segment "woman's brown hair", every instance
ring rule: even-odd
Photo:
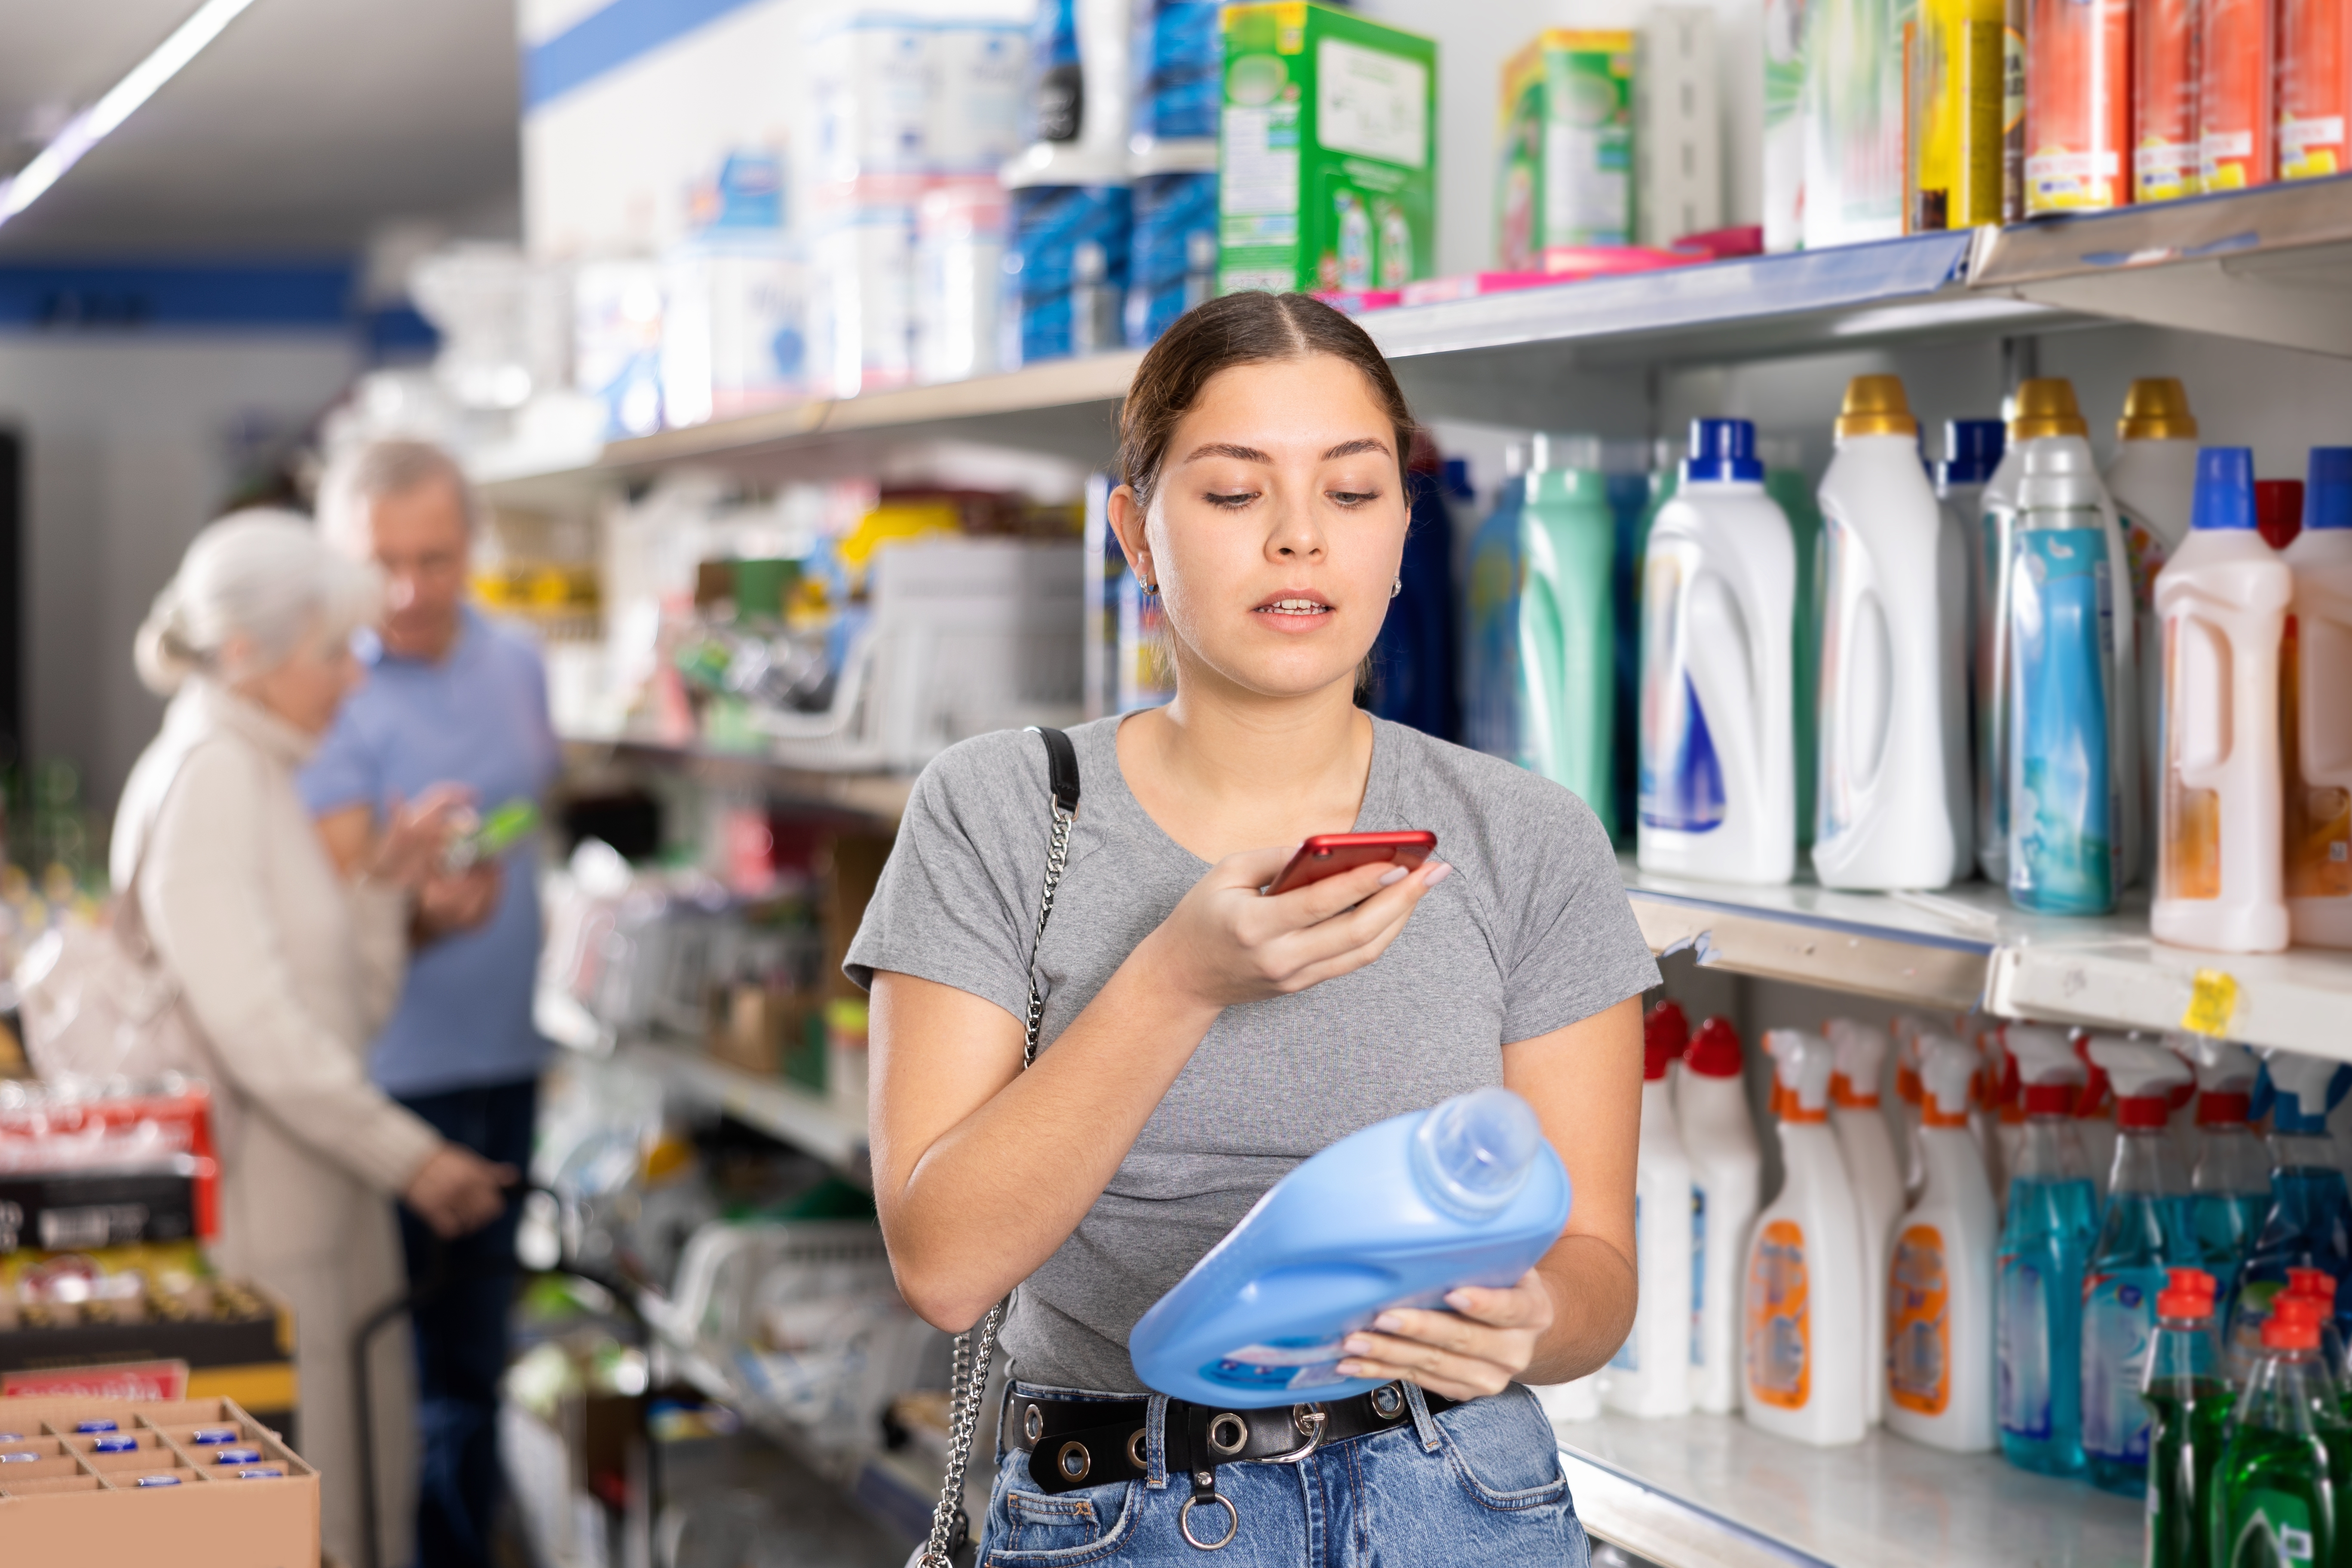
[[[1417,427],[1388,363],[1366,332],[1353,320],[1306,294],[1250,291],[1213,298],[1179,317],[1144,356],[1119,413],[1118,475],[1148,510],[1176,426],[1194,406],[1204,386],[1217,373],[1239,365],[1276,362],[1327,353],[1361,370],[1392,426],[1401,481]]]

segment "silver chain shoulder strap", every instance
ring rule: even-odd
[[[975,1438],[998,1332],[1010,1296],[991,1307],[978,1325],[954,1339],[951,1352],[948,1453],[941,1490],[926,1543],[914,1562],[916,1568],[955,1568],[955,1556],[970,1543],[970,1523],[962,1504],[965,1477]],[[1047,747],[1052,823],[1041,900],[1033,932],[1023,1062],[1024,1071],[1034,1062],[1039,1047],[1043,999],[1037,967],[1038,952],[1065,868],[1080,791],[1074,745],[1062,731],[1033,727]]]

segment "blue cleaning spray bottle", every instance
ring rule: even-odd
[[[2243,1045],[2199,1037],[2189,1047],[2199,1084],[2191,1173],[2191,1217],[2203,1258],[2200,1266],[2212,1276],[2226,1301],[2246,1254],[2260,1231],[2270,1204],[2270,1153],[2250,1127],[2251,1100],[2261,1063]]]
[[[1129,1340],[1133,1364],[1146,1386],[1174,1397],[1232,1409],[1349,1398],[1379,1384],[1339,1374],[1344,1338],[1391,1307],[1437,1308],[1455,1288],[1512,1286],[1558,1240],[1570,1211],[1570,1178],[1527,1101],[1499,1087],[1479,1089],[1362,1130],[1314,1155],[1269,1190],[1240,1224],[1143,1316]]]
[[[2085,1076],[2062,1029],[2012,1025],[2005,1036],[2018,1065],[2027,1118],[2008,1188],[2006,1215],[1996,1263],[1997,1413],[2002,1452],[2012,1465],[2047,1474],[2075,1474],[2083,1468],[2080,1408],[2080,1330],[2083,1275],[2098,1225],[2095,1200],[2074,1127],[2073,1110]]]
[[[2115,1087],[2118,1133],[2103,1225],[2091,1255],[2083,1287],[2082,1386],[2083,1443],[2091,1479],[2104,1489],[2138,1496],[2146,1490],[2149,1432],[2148,1414],[2140,1392],[2156,1329],[2156,1300],[2172,1267],[2194,1267],[2200,1253],[2192,1228],[2188,1167],[2168,1125],[2171,1092],[2190,1079],[2189,1069],[2167,1049],[2110,1035],[2093,1037],[2086,1047]]]
[[[2352,1196],[2327,1131],[2327,1115],[2352,1087],[2352,1067],[2284,1051],[2270,1052],[2254,1098],[2257,1113],[2266,1099],[2272,1121],[2271,1196],[2262,1226],[2252,1241],[2231,1304],[2225,1343],[2233,1375],[2242,1377],[2261,1354],[2261,1331],[2273,1299],[2286,1289],[2290,1268],[2320,1268],[2341,1281],[2352,1268]],[[2337,1328],[2352,1327],[2339,1308]]]

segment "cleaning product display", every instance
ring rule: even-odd
[[[1519,761],[1533,771],[1568,787],[1588,805],[1605,826],[1615,821],[1614,774],[1615,631],[1612,584],[1616,526],[1596,441],[1533,437],[1519,521],[1520,597],[1517,616],[1520,687],[1515,727]]]
[[[1994,1258],[2000,1226],[1981,1152],[1968,1128],[1979,1068],[1976,1051],[1954,1039],[1932,1038],[1921,1070],[1926,1094],[1923,1131],[1927,1177],[1922,1195],[1894,1228],[1884,1280],[1885,1420],[1889,1429],[1920,1443],[1959,1452],[1989,1451],[1994,1445]]]
[[[1642,1417],[1682,1415],[1692,1408],[1696,1295],[1702,1259],[1704,1211],[1677,1120],[1669,1070],[1686,1045],[1687,1026],[1679,1010],[1662,1009],[1644,1021],[1644,1066],[1635,1184],[1637,1308],[1632,1331],[1611,1361],[1601,1392],[1608,1406]]]
[[[1760,1150],[1748,1100],[1741,1040],[1729,1020],[1717,1016],[1706,1019],[1683,1049],[1675,1094],[1676,1118],[1693,1183],[1692,1319],[1689,1351],[1691,1399],[1697,1409],[1725,1414],[1738,1407],[1741,1356],[1740,1293],[1748,1236],[1759,1201]]]
[[[1795,563],[1788,522],[1766,494],[1749,421],[1696,419],[1676,493],[1661,509],[1646,543],[1643,561],[1638,856],[1643,868],[1748,883],[1783,883],[1793,874],[1795,849],[1790,678]]]
[[[2090,1479],[2103,1489],[2139,1495],[2146,1488],[2148,1453],[2147,1415],[2139,1394],[2155,1324],[2155,1299],[2170,1267],[2195,1267],[2200,1257],[2190,1219],[2189,1173],[2168,1128],[2170,1089],[2189,1077],[2188,1069],[2166,1049],[2102,1036],[2089,1044],[2114,1087],[2120,1131],[2099,1235],[2088,1259],[2084,1285],[2081,1354],[2082,1441]]]
[[[2019,1065],[2027,1119],[2010,1186],[1997,1262],[1998,1417],[2002,1452],[2011,1464],[2047,1474],[2072,1475],[2083,1469],[2079,1348],[2084,1268],[2100,1224],[2093,1189],[2074,1134],[2073,1102],[2085,1078],[2062,1031],[2018,1025],[2008,1030],[2009,1046]]]
[[[2217,1283],[2211,1275],[2197,1268],[2175,1268],[2156,1301],[2156,1329],[2140,1392],[2148,1412],[2147,1521],[2147,1568],[2208,1568],[2212,1482],[2236,1395],[2223,1370],[2214,1320]]]
[[[2160,802],[2158,875],[2150,928],[2160,940],[2227,952],[2274,952],[2288,945],[2289,923],[2284,891],[2279,687],[2281,642],[2294,586],[2293,572],[2253,531],[2252,453],[2244,448],[2209,448],[2200,454],[2193,531],[2157,579],[2156,605],[2165,637],[2165,749]]]
[[[2279,668],[2285,892],[2292,938],[2298,943],[2352,949],[2352,681],[2343,677],[2352,667],[2352,447],[2315,447],[2310,455],[2302,531],[2283,555],[2292,575],[2292,594]]]
[[[1965,558],[1918,458],[1918,426],[1895,376],[1863,376],[1850,383],[1836,426],[1838,446],[1819,493],[1824,520],[1818,822],[1811,859],[1823,887],[1857,889],[1940,888],[1969,866],[1966,693],[1958,652],[1965,644]]]
[[[1831,1119],[1854,1193],[1860,1224],[1864,1279],[1875,1282],[1885,1281],[1890,1240],[1906,1205],[1906,1184],[1885,1115],[1882,1112],[1879,1087],[1887,1045],[1885,1032],[1848,1018],[1827,1019],[1822,1031],[1832,1048]],[[1886,1342],[1887,1293],[1875,1283],[1864,1298],[1864,1332],[1867,1344],[1882,1347]],[[1865,1414],[1874,1424],[1883,1417],[1884,1378],[1874,1376],[1864,1382]]]
[[[1866,1433],[1865,1382],[1875,1376],[1876,1349],[1863,1339],[1864,1281],[1860,1217],[1843,1159],[1828,1122],[1832,1056],[1824,1039],[1795,1031],[1769,1031],[1765,1046],[1774,1059],[1784,1181],[1780,1193],[1759,1214],[1747,1256],[1744,1352],[1746,1419],[1764,1432],[1821,1447],[1858,1442]]]
[[[2263,1073],[2269,1089],[2272,1165],[2269,1205],[2242,1263],[2239,1284],[2230,1310],[2225,1344],[2235,1372],[2250,1364],[2259,1347],[2259,1334],[2273,1298],[2284,1288],[2291,1268],[2317,1268],[2340,1280],[2352,1271],[2352,1200],[2333,1140],[2327,1136],[2327,1116],[2352,1087],[2352,1068],[2313,1058],[2281,1052],[2269,1055]]]
[[[1515,1283],[1557,1240],[1570,1211],[1569,1179],[1527,1102],[1505,1089],[1488,1088],[1375,1124],[1327,1147],[1294,1169],[1136,1324],[1129,1343],[1139,1377],[1156,1392],[1225,1407],[1256,1408],[1296,1404],[1306,1390],[1320,1400],[1348,1399],[1377,1385],[1337,1373],[1343,1339],[1391,1306],[1434,1307],[1449,1290],[1466,1285],[1502,1287]],[[1676,1303],[1675,1342],[1686,1346],[1687,1328]],[[1677,1225],[1687,1223],[1687,1177]],[[1687,1268],[1685,1237],[1675,1249]]]

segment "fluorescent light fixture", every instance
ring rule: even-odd
[[[122,122],[217,37],[254,0],[206,0],[160,45],[95,102],[71,118],[30,162],[0,186],[0,224],[5,224],[47,191],[70,167]]]

